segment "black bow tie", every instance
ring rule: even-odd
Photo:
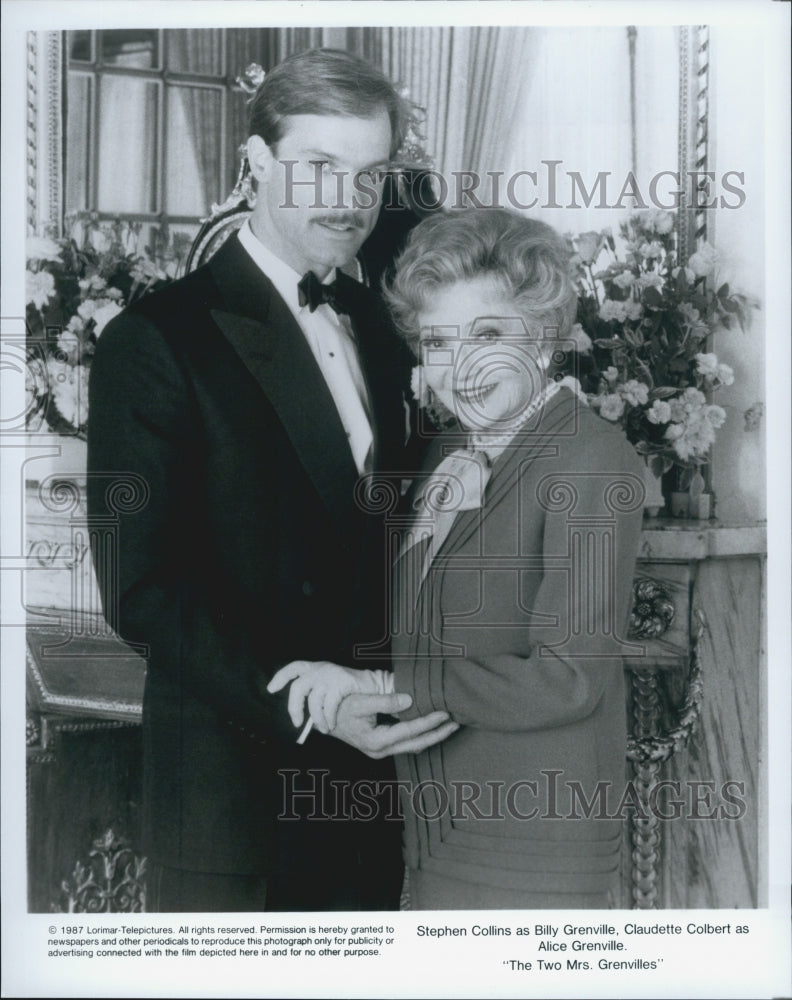
[[[347,313],[348,309],[343,303],[339,295],[340,287],[337,280],[328,284],[322,283],[313,271],[308,271],[298,284],[298,300],[301,307],[308,305],[311,313],[315,311],[317,307],[323,304],[327,304],[338,314]]]

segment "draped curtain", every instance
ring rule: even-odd
[[[99,97],[97,201],[104,211],[119,212],[152,211],[156,209],[156,131],[151,125],[157,121],[157,84],[145,79],[105,76],[101,79]],[[148,66],[148,54],[145,50],[115,53],[114,63],[122,67],[144,69]]]
[[[200,189],[198,204],[206,206],[219,199],[222,192],[217,188],[220,177],[222,146],[218,141],[220,126],[219,105],[217,101],[217,92],[198,87],[180,86],[172,89],[169,98],[179,102],[181,112],[187,123],[187,134],[191,144],[190,163],[194,164]],[[169,63],[183,70],[206,69],[218,56],[218,29],[169,32]]]
[[[532,28],[512,27],[401,27],[348,29],[348,47],[379,65],[389,78],[405,86],[411,99],[426,109],[426,145],[440,173],[505,169],[505,159],[516,118],[521,112],[524,91],[530,78],[532,55],[537,43],[537,33]]]
[[[380,67],[391,80],[407,89],[410,98],[426,110],[426,146],[440,172],[505,169],[505,160],[517,117],[521,112],[524,91],[530,77],[531,55],[537,44],[537,31],[522,27],[416,27],[312,28],[288,28],[273,32],[277,37],[276,52],[278,59],[318,44],[347,49]]]

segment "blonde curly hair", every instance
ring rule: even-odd
[[[413,229],[403,251],[397,260],[393,279],[382,289],[398,330],[416,354],[420,332],[417,316],[428,306],[436,290],[457,283],[490,276],[498,280],[514,303],[515,309],[538,339],[549,334],[556,339],[567,338],[577,315],[577,292],[570,274],[571,250],[560,235],[549,225],[504,209],[470,209],[465,211],[437,212],[425,219]]]

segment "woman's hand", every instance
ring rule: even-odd
[[[304,717],[304,704],[307,700],[308,711],[314,726],[322,733],[330,733],[336,726],[339,706],[344,698],[351,694],[382,694],[387,692],[387,681],[383,671],[354,670],[328,662],[293,661],[279,670],[266,687],[269,693],[275,693],[291,682],[288,700],[288,710],[295,727],[302,725]]]

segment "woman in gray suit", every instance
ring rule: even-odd
[[[412,695],[412,714],[443,710],[461,727],[445,741],[416,754],[396,757],[406,829],[406,855],[413,908],[595,908],[616,905],[620,865],[621,803],[625,790],[626,722],[622,659],[641,524],[643,495],[639,459],[621,432],[589,410],[572,379],[552,375],[570,342],[577,301],[565,244],[550,226],[506,211],[489,210],[433,216],[414,229],[387,295],[396,322],[420,358],[413,386],[422,403],[451,423],[429,449],[425,472],[414,481],[409,520],[394,567],[392,633],[393,673],[382,672],[367,682]],[[282,679],[297,677],[290,693],[292,710],[300,714],[305,694],[314,723],[330,733],[339,699],[365,680],[331,666],[293,664]]]

